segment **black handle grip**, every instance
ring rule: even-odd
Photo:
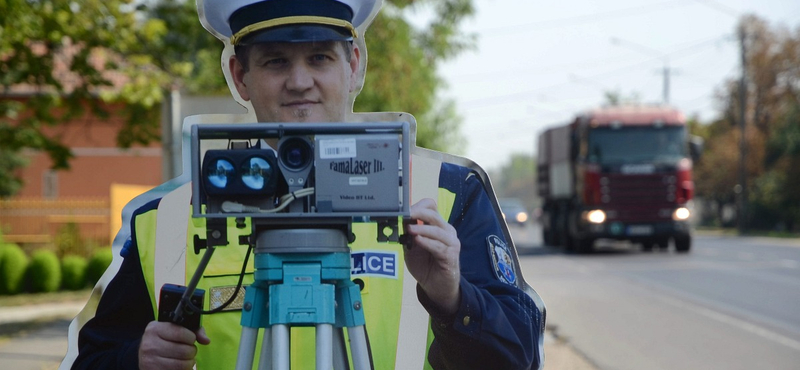
[[[192,331],[197,331],[200,327],[201,312],[196,312],[188,305],[184,305],[182,310],[178,316],[175,311],[187,287],[174,284],[164,284],[161,289],[160,294],[160,300],[158,310],[158,322],[171,322],[182,326]],[[204,297],[205,291],[202,289],[195,289],[190,300],[193,305],[202,310],[204,306]]]

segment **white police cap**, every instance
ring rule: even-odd
[[[218,33],[231,39],[231,44],[270,42],[302,42],[340,40],[351,40],[357,37],[356,29],[369,19],[372,12],[379,0],[204,0],[203,10],[209,26]]]

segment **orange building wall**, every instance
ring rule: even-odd
[[[56,127],[48,127],[45,132],[49,135],[61,138],[62,142],[73,150],[74,157],[69,161],[70,169],[55,171],[57,188],[55,197],[79,197],[108,198],[111,184],[115,183],[137,185],[155,186],[162,183],[162,155],[159,141],[145,147],[141,146],[123,149],[117,147],[116,137],[123,124],[123,118],[112,115],[109,119],[103,121],[88,115]],[[50,170],[52,163],[46,153],[28,150],[25,154],[29,161],[29,165],[19,172],[24,184],[17,197],[42,197],[46,195],[44,182],[46,175]],[[112,106],[107,109],[112,112],[121,110],[119,106]]]

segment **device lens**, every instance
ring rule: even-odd
[[[234,167],[231,162],[225,159],[217,159],[209,166],[209,170],[207,174],[207,177],[210,183],[214,186],[221,189],[226,187],[229,181],[229,178],[233,175]]]
[[[259,157],[251,157],[244,165],[242,169],[242,182],[251,189],[256,190],[262,190],[273,174],[273,168],[266,159]]]
[[[282,162],[288,169],[295,170],[302,169],[309,163],[312,150],[309,144],[304,140],[298,138],[294,139],[288,140],[280,147],[280,157]]]

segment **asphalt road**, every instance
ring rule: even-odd
[[[692,251],[685,255],[671,251],[641,252],[637,246],[611,243],[601,246],[596,253],[585,255],[563,254],[560,249],[534,248],[520,256],[525,279],[544,298],[548,311],[548,324],[560,338],[565,339],[599,369],[615,370],[640,369],[800,369],[800,241],[744,237],[696,236]]]
[[[563,254],[559,249],[542,247],[536,226],[513,231],[516,243],[520,245],[520,258],[525,278],[542,296],[548,308],[548,327],[555,336],[548,336],[546,370],[579,369],[625,370],[630,369],[800,369],[800,240],[698,236],[690,254],[677,254],[672,251],[642,252],[636,247],[624,244],[602,244],[596,253],[588,255]],[[28,370],[55,369],[66,351],[65,335],[69,320],[56,320],[5,340],[0,337],[0,369]],[[61,308],[75,311],[74,306]]]
[[[61,318],[53,320],[48,320],[40,326],[34,324],[28,326],[25,330],[15,333],[13,337],[4,339],[0,338],[0,369],[5,370],[55,370],[61,362],[67,349],[66,334],[71,320],[66,318]]]

